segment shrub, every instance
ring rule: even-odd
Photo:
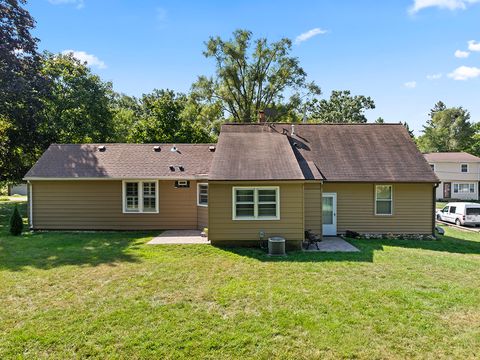
[[[17,206],[16,205],[10,219],[10,232],[12,235],[17,236],[21,235],[21,234],[23,230],[23,220],[21,216]]]

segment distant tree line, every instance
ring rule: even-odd
[[[175,142],[214,142],[221,124],[226,121],[247,123],[257,121],[260,109],[265,111],[266,121],[328,123],[367,123],[365,111],[376,107],[371,97],[360,95],[353,96],[348,90],[332,92],[329,99],[320,99],[321,91],[317,84],[307,81],[307,75],[296,57],[291,55],[292,41],[286,38],[270,43],[265,38],[253,39],[250,30],[236,30],[229,41],[213,36],[205,44],[204,55],[215,62],[216,70],[212,76],[199,76],[187,94],[167,89],[157,90],[135,97],[114,92],[111,84],[92,72],[89,67],[69,54],[38,53],[38,39],[31,35],[36,23],[24,6],[27,0],[0,0],[0,181],[18,182],[51,143],[128,142],[132,143]],[[480,155],[480,128],[469,121],[470,114],[462,108],[447,108],[440,101],[432,111],[422,134],[416,141],[422,151],[449,151],[466,150]],[[376,122],[385,122],[381,117]]]

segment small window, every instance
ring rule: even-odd
[[[276,220],[280,218],[279,213],[279,187],[261,187],[237,188],[233,187],[233,220],[240,220],[244,219],[255,220]]]
[[[158,200],[157,181],[127,181],[123,183],[123,213],[154,213],[158,212]]]
[[[197,192],[197,205],[202,206],[208,206],[208,184],[206,183],[198,183]]]
[[[190,186],[190,181],[184,180],[178,180],[176,181],[175,182],[175,188],[189,188]]]
[[[468,164],[461,164],[461,172],[463,173],[467,173],[468,171]]]
[[[376,194],[375,195],[375,215],[393,215],[393,196],[392,185],[376,185],[375,190]]]
[[[435,165],[433,164],[429,164],[433,172],[434,170],[435,172]]]
[[[456,206],[450,206],[450,210],[448,211],[452,214],[455,214],[456,212]]]

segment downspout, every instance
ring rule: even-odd
[[[29,224],[30,229],[33,230],[33,189],[32,185],[30,181],[27,181],[27,199]]]
[[[435,186],[434,184],[432,192],[433,194],[432,201],[433,209],[432,214],[433,212],[432,219],[432,236],[436,238],[435,233],[436,213],[436,189],[438,188],[439,184],[440,183],[435,183]]]

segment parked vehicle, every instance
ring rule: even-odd
[[[442,210],[438,210],[436,214],[437,220],[454,223],[457,225],[480,226],[480,204],[464,202],[453,202],[447,204]]]

